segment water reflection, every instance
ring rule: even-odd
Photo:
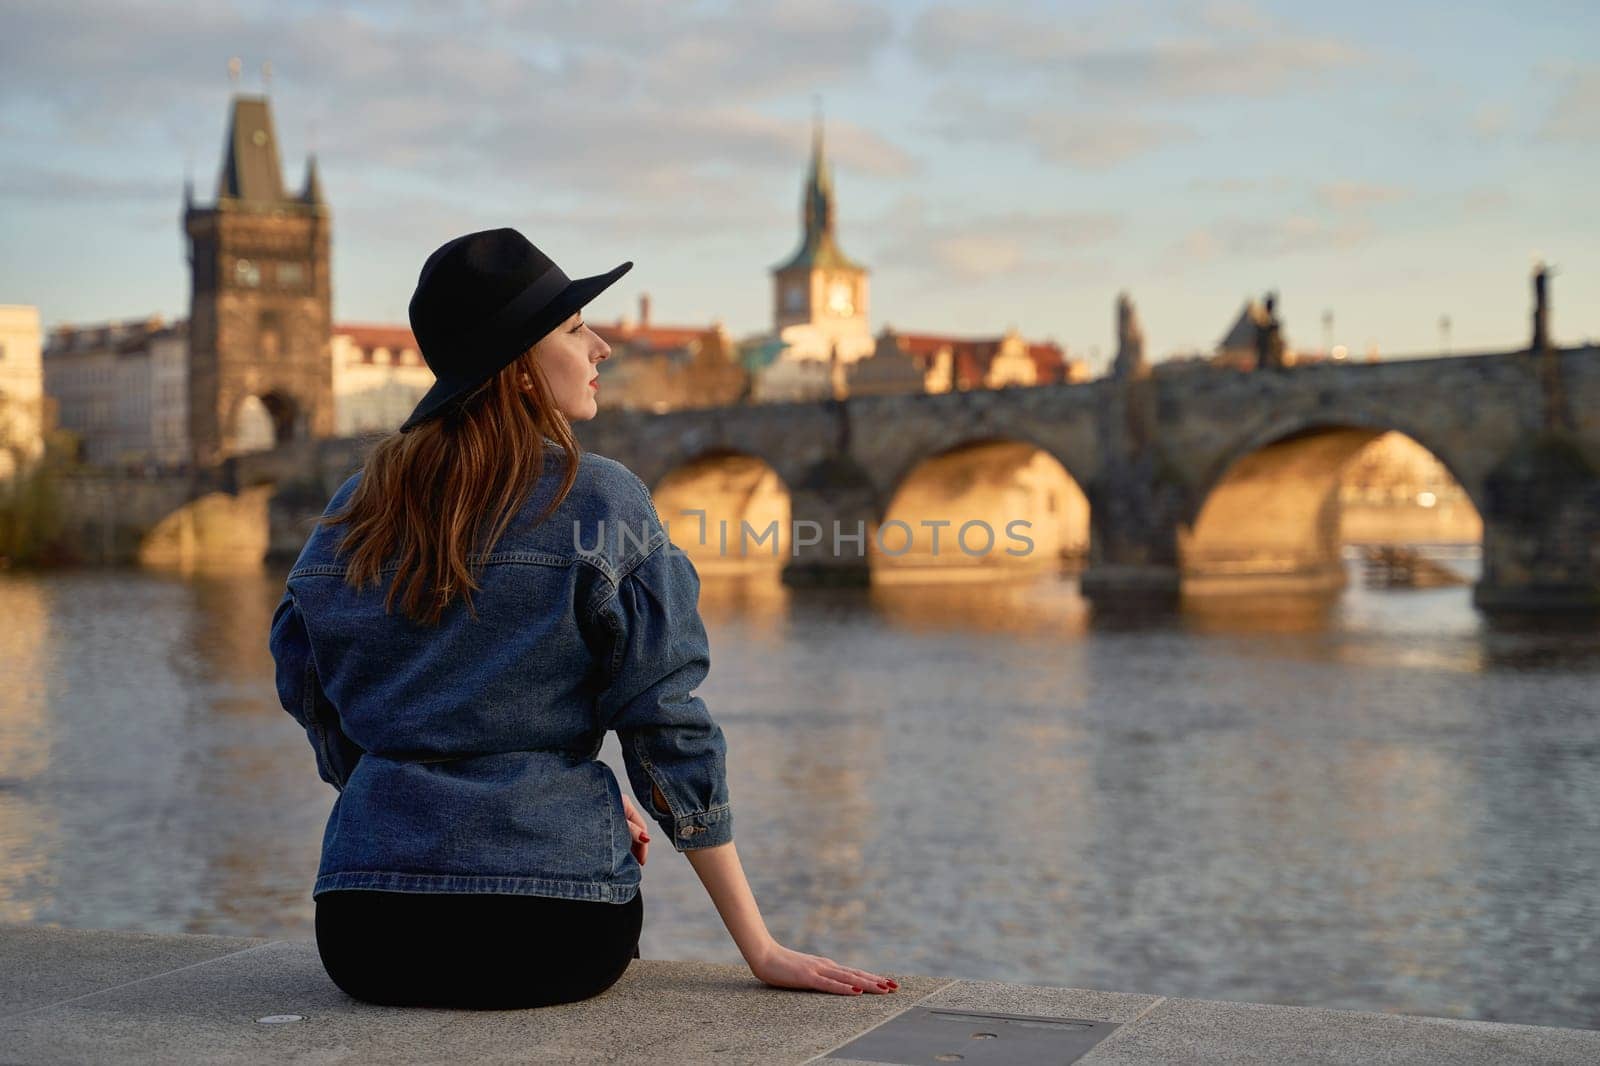
[[[862,592],[872,611],[890,627],[911,632],[951,631],[1052,637],[1065,641],[1081,637],[1088,628],[1091,613],[1088,602],[1079,594],[1077,581],[1056,575],[1013,577],[998,575],[981,584],[933,578],[923,582],[874,584]]]
[[[1132,618],[1091,610],[1071,579],[794,590],[770,575],[704,576],[700,601],[712,643],[712,673],[700,690],[727,733],[739,849],[772,929],[797,946],[885,970],[1571,1025],[1595,1025],[1600,974],[1600,859],[1589,845],[1600,826],[1600,731],[1591,696],[1600,674],[1600,636],[1591,625],[1490,623],[1472,610],[1467,588],[1380,592],[1353,582],[1339,597],[1186,601],[1178,611]],[[0,663],[0,920],[117,928],[309,937],[310,887],[332,790],[319,780],[303,733],[277,705],[265,635],[283,573],[186,578],[131,572],[0,578]],[[646,871],[645,956],[741,961],[687,863],[658,847]],[[614,736],[601,755],[621,772]]]
[[[38,916],[38,901],[56,891],[49,878],[52,853],[60,834],[54,809],[32,786],[46,773],[54,740],[43,681],[51,635],[47,599],[43,586],[25,581],[2,601],[8,625],[0,626],[0,660],[4,693],[0,698],[0,860],[0,922],[31,922]]]

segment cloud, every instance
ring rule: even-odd
[[[1173,121],[1146,117],[1130,112],[1080,111],[1056,107],[1036,99],[1004,101],[946,86],[935,97],[932,110],[939,116],[925,127],[928,131],[954,143],[984,142],[1026,146],[1041,160],[1087,171],[1109,170],[1131,160],[1193,138],[1195,134],[1187,125]]]
[[[1100,96],[1118,94],[1133,98],[1180,100],[1234,96],[1266,97],[1296,89],[1321,76],[1367,63],[1369,57],[1360,49],[1335,37],[1304,33],[1259,12],[1252,4],[1212,4],[1193,12],[1180,7],[1168,23],[1179,28],[1147,41],[1131,26],[1116,27],[1089,19],[1072,23],[974,5],[933,7],[919,16],[909,32],[910,53],[927,67],[946,73],[1001,72],[1013,76],[1040,75],[1067,81],[1079,93]]]
[[[1349,181],[1344,181],[1320,185],[1313,194],[1321,205],[1336,212],[1345,212],[1364,209],[1373,205],[1408,200],[1412,194],[1410,190],[1399,186]]]
[[[721,9],[697,9],[681,3],[627,3],[620,12],[601,4],[539,4],[527,9],[529,34],[554,34],[622,62],[626,78],[659,102],[702,104],[707,100],[750,101],[832,85],[865,73],[893,39],[893,20],[881,6],[856,0],[781,0],[762,4],[733,4]]]
[[[635,0],[606,4],[487,2],[447,11],[419,4],[400,12],[254,4],[201,6],[95,0],[70,5],[17,0],[0,41],[0,124],[25,127],[34,144],[170,158],[174,174],[189,156],[202,198],[209,196],[225,132],[225,57],[243,52],[247,71],[270,57],[276,74],[272,95],[281,144],[303,144],[313,137],[330,193],[358,188],[371,200],[336,199],[342,216],[364,221],[399,203],[428,204],[444,219],[492,205],[515,205],[522,216],[556,215],[668,236],[774,217],[775,194],[799,181],[809,143],[809,123],[767,110],[782,95],[862,79],[892,38],[892,22],[881,8],[853,0],[812,0],[706,8]],[[883,134],[843,116],[828,121],[830,155],[852,179],[905,178],[919,172],[919,161]],[[297,182],[301,161],[285,155],[286,179]],[[9,137],[0,164],[22,149]]]
[[[964,211],[949,219],[916,196],[901,199],[872,229],[881,242],[873,261],[888,269],[905,270],[970,283],[993,281],[1023,276],[1054,275],[1070,264],[1071,254],[1102,243],[1123,232],[1126,220],[1116,213],[1084,211],[1010,212],[974,217]]]
[[[1471,126],[1483,139],[1492,140],[1507,132],[1511,125],[1512,113],[1508,105],[1501,104],[1487,104],[1478,108],[1471,117]]]
[[[1191,179],[1188,185],[1191,192],[1204,194],[1243,195],[1277,194],[1290,190],[1296,184],[1288,176],[1278,175],[1269,177],[1244,177],[1240,176],[1198,177]]]
[[[1545,76],[1559,85],[1559,95],[1540,126],[1537,135],[1540,140],[1552,142],[1600,143],[1600,65],[1551,67],[1544,70]]]
[[[1269,32],[1275,27],[1274,20],[1259,9],[1256,5],[1236,0],[1218,1],[1199,6],[1195,13],[1198,21],[1203,25],[1224,31],[1238,31],[1262,33]]]
[[[991,6],[937,6],[924,11],[912,25],[907,39],[911,54],[929,68],[946,69],[957,66],[1006,70],[1052,68],[1074,52],[1074,38],[1064,23],[1048,21]]]
[[[1196,228],[1183,235],[1174,246],[1173,251],[1176,257],[1187,260],[1202,261],[1214,259],[1222,253],[1223,249],[1222,243],[1216,234],[1205,228]]]
[[[165,202],[177,209],[182,197],[181,186],[175,178],[147,178],[135,176],[104,177],[84,172],[37,166],[26,162],[15,162],[0,169],[0,184],[7,196],[43,203],[79,203],[89,200],[103,203],[115,201],[140,203]]]
[[[1280,96],[1327,74],[1365,62],[1363,53],[1337,39],[1304,33],[1265,15],[1251,4],[1216,3],[1195,10],[1184,6],[1156,14],[1139,6],[1114,8],[1065,20],[1012,9],[972,4],[932,6],[912,21],[906,39],[910,55],[938,81],[926,128],[952,142],[984,141],[1028,146],[1040,160],[1081,170],[1105,171],[1199,137],[1191,122],[1152,111],[1152,105],[1179,105],[1206,98]]]
[[[1045,160],[1068,163],[1081,169],[1092,170],[1110,169],[1135,158],[1196,137],[1188,126],[1177,122],[1129,116],[1120,118],[1097,113],[1051,114],[1046,112],[1029,115],[1024,126],[1025,136]]]
[[[1173,256],[1193,261],[1203,261],[1223,257],[1246,258],[1268,258],[1300,252],[1330,250],[1347,251],[1361,245],[1375,235],[1376,229],[1367,219],[1358,217],[1333,222],[1303,213],[1294,213],[1275,219],[1230,218],[1186,232],[1172,247]]]
[[[1166,41],[1143,47],[1111,50],[1084,56],[1075,64],[1085,83],[1103,91],[1116,89],[1133,95],[1178,99],[1230,96],[1269,97],[1297,88],[1317,77],[1356,63],[1360,53],[1338,41],[1306,38],[1280,41],[1241,50],[1226,42],[1199,40]]]
[[[1468,214],[1477,214],[1501,211],[1510,206],[1513,198],[1504,186],[1481,186],[1464,192],[1462,199],[1462,211]]]
[[[1310,189],[1302,207],[1277,217],[1229,215],[1210,225],[1192,228],[1171,244],[1171,256],[1175,261],[1201,262],[1226,258],[1266,258],[1306,251],[1348,251],[1366,242],[1379,231],[1370,214],[1374,207],[1411,200],[1414,191],[1403,186],[1347,180],[1317,184]],[[1190,181],[1190,190],[1253,197],[1268,191],[1284,193],[1298,184],[1282,175],[1266,178],[1203,178]]]

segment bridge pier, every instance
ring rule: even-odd
[[[1171,609],[1180,602],[1182,585],[1179,538],[1183,499],[1182,482],[1168,467],[1154,441],[1161,414],[1157,385],[1144,374],[1118,377],[1093,409],[1096,442],[1103,450],[1103,463],[1097,475],[1082,486],[1090,504],[1089,564],[1080,578],[1080,592],[1097,610],[1142,609]]]
[[[865,586],[871,583],[872,555],[875,550],[879,510],[876,490],[863,469],[848,457],[834,455],[817,462],[790,487],[791,541],[790,558],[782,570],[782,582],[794,586]]]
[[[1115,609],[1121,607],[1157,608],[1175,606],[1181,597],[1181,573],[1177,567],[1154,564],[1135,564],[1100,562],[1091,564],[1080,578],[1080,593],[1098,609]]]
[[[1600,611],[1600,472],[1568,434],[1545,432],[1522,443],[1486,477],[1484,486],[1482,575],[1472,594],[1476,606],[1486,611],[1512,613],[1543,611]]]

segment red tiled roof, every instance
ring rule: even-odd
[[[1067,363],[1063,350],[1052,341],[1042,343],[1029,343],[1027,351],[1035,366],[1038,384],[1053,384],[1063,381],[1066,375]]]
[[[963,389],[981,387],[1002,341],[1003,337],[967,337],[951,335],[902,333],[895,335],[903,350],[914,357],[927,369],[938,351],[947,346],[951,349],[958,387]],[[1035,366],[1039,383],[1053,383],[1064,380],[1067,360],[1064,352],[1057,343],[1047,342],[1028,342],[1027,351]]]
[[[715,328],[711,325],[701,326],[650,326],[642,327],[632,324],[590,322],[590,327],[610,345],[619,346],[641,347],[654,350],[681,347],[699,339]]]
[[[681,347],[699,339],[715,327],[709,326],[652,326],[641,328],[635,325],[618,323],[590,323],[591,327],[609,344],[616,346],[626,345],[656,350]],[[361,349],[387,348],[393,350],[404,348],[419,349],[412,331],[407,326],[363,323],[344,323],[333,326],[333,333],[348,336],[353,344]]]
[[[963,352],[977,353],[985,349],[992,355],[993,350],[998,346],[1000,338],[980,338],[935,334],[896,333],[896,338],[904,350],[915,356],[932,356],[941,348],[949,346],[956,355]]]
[[[353,344],[362,349],[386,348],[392,351],[408,348],[420,351],[415,338],[409,327],[397,325],[345,323],[333,325],[332,334],[348,336]]]

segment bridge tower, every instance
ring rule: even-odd
[[[284,444],[291,440],[329,436],[334,428],[331,350],[330,212],[322,191],[314,157],[308,159],[304,185],[295,195],[285,190],[270,107],[266,96],[234,95],[214,205],[198,206],[187,189],[183,220],[191,272],[189,331],[189,432],[195,463],[206,466],[238,453]]]

